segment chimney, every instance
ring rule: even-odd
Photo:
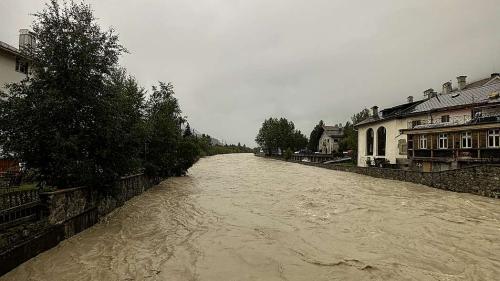
[[[378,106],[374,106],[370,109],[372,109],[372,117],[377,118],[378,118]]]
[[[408,96],[407,98],[407,102],[410,103],[412,103],[414,98],[412,97],[414,96]]]
[[[491,76],[491,78],[500,77],[500,73],[492,73]]]
[[[442,94],[450,94],[452,90],[452,84],[451,82],[447,82],[442,85]]]
[[[459,90],[463,90],[465,88],[466,84],[466,77],[468,76],[464,76],[462,75],[457,77],[458,87]]]
[[[433,97],[434,95],[434,89],[431,88],[424,91],[424,97],[427,99],[429,99]]]
[[[35,46],[35,39],[33,33],[31,32],[27,29],[20,29],[19,32],[19,49],[22,51],[30,50],[31,49]]]

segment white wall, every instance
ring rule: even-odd
[[[5,90],[5,83],[19,82],[27,76],[26,75],[15,70],[16,64],[16,59],[14,55],[1,51],[0,52],[0,90]]]
[[[323,150],[323,142],[326,142],[327,146],[327,151],[323,151],[320,153],[325,154],[330,154],[334,151],[338,151],[339,145],[339,139],[336,143],[334,139],[334,138],[331,137],[323,133],[321,137],[320,138],[318,146],[318,151]]]
[[[385,158],[392,164],[396,164],[396,158],[406,158],[405,154],[400,155],[399,152],[398,143],[400,139],[406,140],[406,135],[400,134],[400,130],[407,127],[407,119],[394,119],[372,124],[358,128],[358,166],[366,166],[366,160],[368,157],[372,159],[377,158]],[[377,150],[378,143],[377,134],[377,130],[381,127],[385,127],[386,131],[386,143],[385,156],[377,155],[378,151]],[[366,146],[367,132],[369,128],[373,129],[374,134],[373,155],[366,155],[367,153]]]

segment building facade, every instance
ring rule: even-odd
[[[466,76],[457,76],[458,88],[452,89],[451,81],[444,83],[442,92],[438,94],[431,89],[424,91],[424,99],[415,102],[410,95],[407,103],[383,110],[379,112],[377,107],[373,107],[371,116],[365,120],[356,125],[358,133],[358,166],[383,165],[391,165],[399,167],[426,170],[442,170],[452,168],[452,165],[434,164],[433,168],[419,157],[437,148],[437,142],[439,138],[429,133],[432,128],[437,133],[439,127],[456,126],[460,124],[468,124],[477,112],[477,106],[483,104],[490,94],[496,91],[500,84],[500,75],[496,73],[487,78],[466,85]],[[414,151],[418,130],[425,130],[426,136],[422,137],[422,144],[425,144],[425,137],[429,138],[429,145],[436,145],[423,151]],[[483,109],[485,116],[494,110],[490,108],[495,102],[490,97],[489,102],[490,109]],[[437,160],[444,150],[439,150],[436,154],[432,151],[432,159]],[[449,138],[455,138],[451,134]],[[447,159],[449,163],[453,162]]]
[[[412,169],[422,171],[440,171],[459,168],[480,163],[500,163],[500,76],[496,75],[487,83],[479,87],[454,93],[441,99],[442,108],[435,108],[434,116],[408,123],[407,128],[401,131],[408,137],[408,158]]]
[[[26,78],[30,71],[30,61],[28,57],[23,54],[22,49],[32,46],[34,44],[34,40],[32,35],[29,31],[25,29],[21,29],[19,37],[19,49],[12,46],[4,42],[0,41],[0,90],[5,90],[5,84],[11,83],[18,82]]]
[[[343,128],[337,125],[333,126],[323,126],[323,132],[319,140],[318,147],[318,151],[322,154],[330,154],[334,153],[339,152],[340,143],[344,136]]]

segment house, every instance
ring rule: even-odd
[[[19,36],[19,49],[16,48],[4,42],[0,41],[0,90],[6,90],[5,85],[8,83],[18,82],[26,78],[30,71],[30,61],[28,57],[23,54],[22,50],[33,45],[34,43],[34,38],[32,34],[26,29],[21,29]]]
[[[462,95],[471,100],[466,103],[462,98],[456,99],[452,97],[457,94],[470,91],[475,92],[484,87],[491,87],[496,84],[499,75],[495,73],[490,77],[468,84],[466,82],[466,76],[457,77],[458,88],[453,89],[451,82],[444,82],[442,92],[438,94],[432,89],[424,90],[424,99],[416,101],[410,95],[406,103],[379,111],[378,107],[374,106],[370,117],[355,126],[358,132],[358,166],[381,165],[391,165],[405,168],[413,167],[413,155],[408,155],[408,151],[413,153],[412,149],[407,147],[414,144],[415,139],[411,138],[411,143],[408,142],[408,133],[413,134],[406,129],[425,124],[432,120],[432,124],[438,120],[456,122],[461,119],[466,120],[471,118],[470,106],[475,103],[473,95]],[[463,101],[460,106],[454,103],[447,103],[450,99]]]
[[[413,97],[409,96],[406,103],[379,111],[377,106],[372,107],[370,117],[355,125],[358,132],[358,165],[363,167],[372,165],[387,164],[398,165],[403,165],[408,162],[406,154],[406,136],[401,134],[400,130],[407,127],[407,121],[403,114],[405,110],[419,103],[420,101],[413,102]]]
[[[6,91],[6,84],[11,83],[20,82],[28,76],[30,72],[30,59],[26,56],[22,50],[29,47],[33,46],[34,42],[34,35],[25,29],[21,29],[19,36],[19,49],[16,48],[4,42],[0,41],[0,91]],[[10,157],[3,154],[1,146],[0,149],[0,172],[14,168],[18,168],[17,161],[15,161]]]
[[[425,117],[408,123],[406,128],[401,130],[408,140],[408,158],[412,169],[423,171],[439,171],[463,167],[480,163],[500,163],[500,77],[499,73],[493,73],[490,78],[486,79],[472,87],[459,88],[446,94],[435,96],[425,101],[408,111],[407,115],[417,115],[422,112],[426,113]]]
[[[344,136],[344,132],[342,127],[336,125],[334,126],[323,126],[323,132],[319,140],[318,151],[322,154],[331,154],[339,151],[339,146],[340,142]]]

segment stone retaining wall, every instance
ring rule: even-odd
[[[500,165],[480,165],[452,170],[436,172],[424,172],[385,168],[371,167],[362,167],[333,164],[314,163],[289,160],[288,162],[297,163],[310,166],[320,167],[328,169],[356,173],[374,177],[410,182],[450,191],[476,194],[483,196],[495,198],[500,198]],[[283,158],[275,157],[268,157],[275,159],[285,161]]]
[[[44,211],[43,221],[44,225],[43,229],[38,229],[21,241],[15,241],[15,243],[0,248],[0,276],[6,273],[18,265],[44,251],[56,246],[59,242],[72,236],[92,226],[98,222],[100,217],[104,216],[113,210],[123,205],[126,201],[150,188],[154,185],[159,183],[159,178],[150,178],[142,174],[138,174],[122,178],[116,185],[109,189],[103,190],[99,190],[87,187],[79,187],[41,193],[40,196]],[[20,230],[25,232],[27,226],[19,226]]]

